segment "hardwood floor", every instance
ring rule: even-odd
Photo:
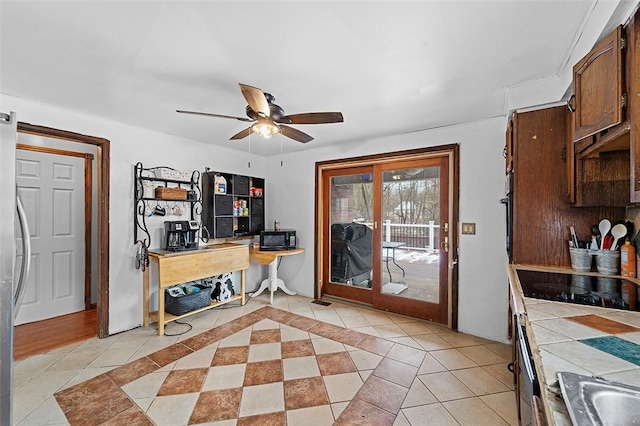
[[[20,325],[14,327],[14,360],[18,361],[34,355],[41,354],[53,349],[74,343],[79,342],[97,335],[97,309],[93,309],[61,316],[46,320]]]

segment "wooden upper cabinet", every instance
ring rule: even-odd
[[[573,140],[576,141],[621,123],[623,119],[624,56],[623,47],[623,26],[618,26],[615,30],[602,40],[580,61],[573,67],[575,103],[574,108],[575,127]]]
[[[640,8],[634,13],[627,28],[627,42],[626,77],[629,96],[629,104],[627,110],[627,116],[631,126],[630,146],[631,164],[631,202],[636,203],[640,203]]]

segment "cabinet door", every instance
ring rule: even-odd
[[[638,9],[632,18],[627,28],[627,38],[628,44],[626,60],[626,79],[628,83],[629,105],[627,112],[631,126],[630,148],[631,162],[631,201],[634,203],[640,203],[640,102],[640,9]]]
[[[561,106],[516,114],[513,121],[514,153],[513,165],[514,175],[513,206],[513,250],[512,263],[566,267],[570,266],[569,252],[567,242],[570,238],[570,226],[574,226],[580,240],[589,241],[591,234],[591,227],[603,218],[608,218],[613,221],[624,218],[625,207],[602,206],[587,208],[574,208],[566,199],[567,186],[563,150],[568,137],[567,120],[567,107]]]
[[[623,65],[622,38],[622,26],[618,26],[615,30],[599,43],[580,61],[573,68],[574,79],[575,109],[575,121],[574,142],[620,123],[623,119]]]

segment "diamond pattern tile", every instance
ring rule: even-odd
[[[332,415],[335,424],[347,424],[367,411],[366,418],[378,424],[392,424],[418,372],[417,364],[424,358],[425,351],[396,344],[387,340],[269,307],[264,307],[249,314],[182,341],[54,395],[71,425],[83,424],[80,419],[86,420],[86,406],[78,402],[78,398],[91,402],[92,410],[101,412],[101,421],[114,421],[131,417],[141,424],[173,425],[178,417],[193,424],[230,421],[242,425],[286,424],[288,418],[299,418],[308,409],[311,416],[322,418]],[[333,415],[334,403],[347,404]],[[169,370],[164,379],[156,374],[164,366],[163,372]],[[107,401],[117,401],[122,405],[114,406]],[[172,404],[179,404],[180,408],[172,410]],[[384,358],[388,352],[393,358]]]

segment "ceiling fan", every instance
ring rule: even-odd
[[[313,137],[301,131],[286,125],[293,124],[322,124],[343,122],[342,112],[313,112],[285,115],[284,110],[274,103],[275,99],[273,95],[264,92],[258,88],[243,84],[239,84],[242,94],[247,102],[246,113],[249,118],[239,117],[210,113],[180,110],[175,111],[179,113],[234,119],[247,122],[254,122],[251,126],[234,135],[229,139],[234,140],[245,138],[253,132],[267,138],[277,133],[281,134],[299,142],[306,143],[314,139]]]

